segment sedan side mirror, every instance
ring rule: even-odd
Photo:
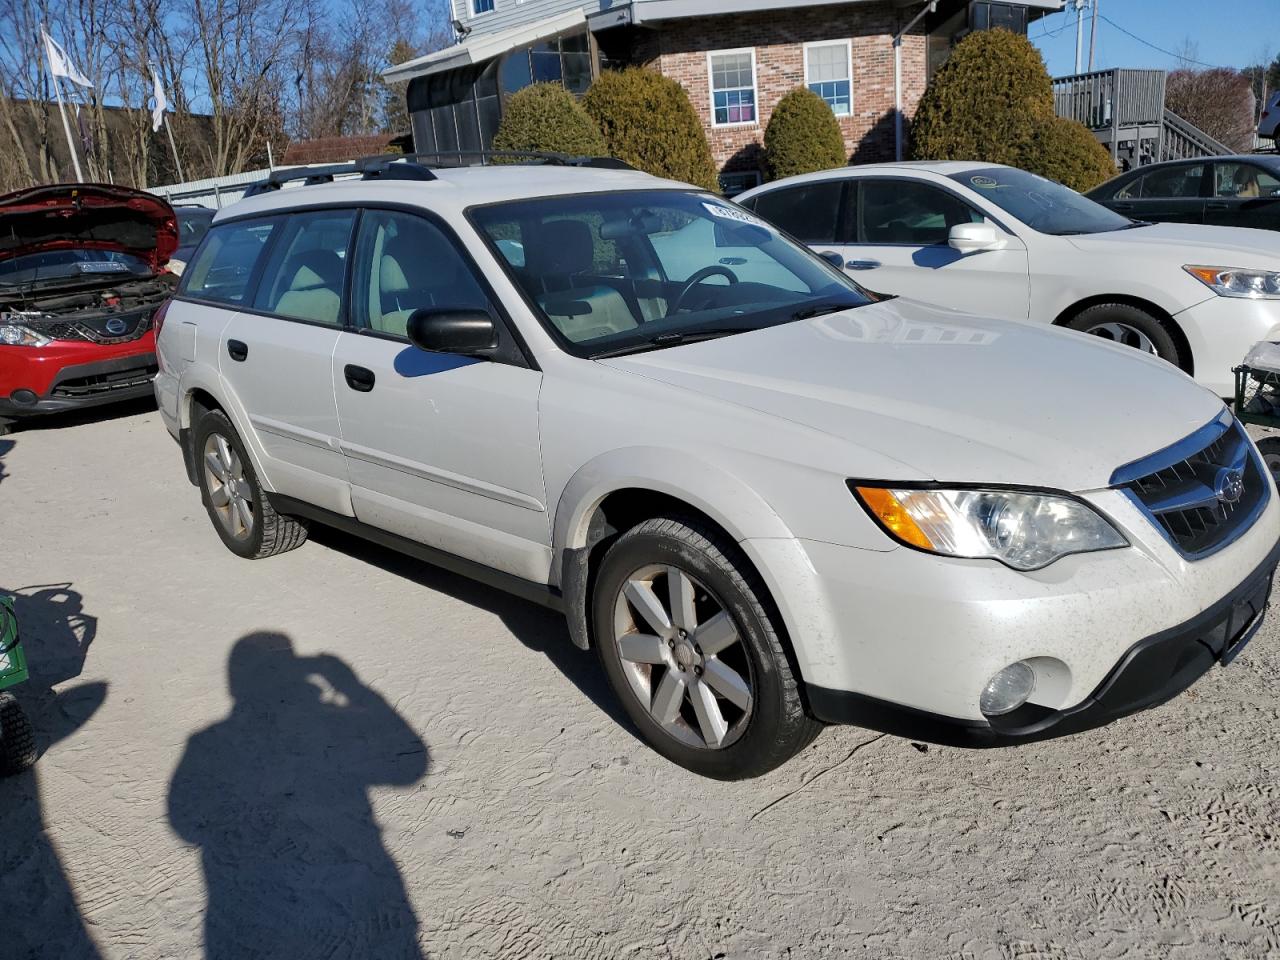
[[[969,254],[1001,249],[1005,246],[1005,242],[995,227],[990,222],[957,224],[950,229],[948,242],[950,247],[965,255]]]
[[[845,266],[845,259],[842,254],[836,251],[822,251],[817,255],[837,269],[843,270]]]
[[[484,310],[421,308],[412,313],[407,323],[407,333],[411,342],[420,349],[429,352],[474,357],[490,357],[498,348],[498,331],[492,317]]]

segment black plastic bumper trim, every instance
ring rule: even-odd
[[[93,362],[66,366],[60,369],[49,389],[50,393],[29,404],[20,404],[7,397],[0,397],[0,416],[14,418],[87,408],[154,395],[153,378],[144,383],[107,390],[101,393],[77,397],[52,396],[52,392],[61,384],[71,380],[128,370],[135,368],[142,369],[156,366],[156,357],[153,351]]]
[[[1216,663],[1228,664],[1261,626],[1268,606],[1272,579],[1280,559],[1280,541],[1261,564],[1233,590],[1192,619],[1135,643],[1088,698],[1072,708],[1056,711],[1030,704],[991,722],[972,721],[936,714],[856,693],[805,684],[811,713],[824,722],[857,725],[911,739],[944,745],[977,748],[997,747],[1060,737],[1099,727],[1122,717],[1163,704],[1189,688]]]

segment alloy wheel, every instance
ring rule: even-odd
[[[1088,328],[1085,332],[1095,335],[1113,342],[1134,348],[1153,355],[1159,355],[1157,348],[1151,339],[1141,330],[1129,324],[1116,321],[1107,321]]]
[[[255,511],[251,486],[245,476],[244,465],[229,441],[221,434],[214,432],[206,440],[203,453],[204,473],[210,501],[224,531],[236,541],[248,540],[252,536],[255,522]]]
[[[631,691],[657,724],[679,741],[693,747],[715,749],[727,747],[744,733],[753,707],[752,664],[737,627],[720,598],[685,570],[667,565],[648,565],[629,575],[615,600],[613,640]]]

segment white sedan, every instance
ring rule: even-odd
[[[1059,184],[1016,168],[970,162],[917,162],[843,168],[772,183],[740,195],[738,202],[843,265],[866,287],[979,315],[1046,322],[1096,335],[1159,355],[1225,398],[1233,392],[1231,369],[1257,340],[1280,340],[1280,234],[1269,231],[1133,221]]]

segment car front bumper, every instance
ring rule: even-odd
[[[1178,556],[1140,509],[1120,491],[1106,489],[1085,497],[1117,523],[1131,541],[1128,548],[1065,557],[1042,570],[1022,574],[992,561],[947,558],[903,548],[878,552],[812,541],[748,540],[742,543],[776,599],[793,644],[797,668],[809,692],[810,711],[821,719],[903,731],[915,737],[945,742],[998,743],[1062,735],[1159,703],[1184,689],[1214,663],[1214,643],[1203,640],[1216,628],[1244,629],[1212,618],[1257,595],[1257,583],[1270,575],[1280,557],[1280,498],[1273,494],[1252,526],[1219,552],[1194,562]],[[997,672],[1017,661],[1027,661],[1036,673],[1036,688],[1027,706],[992,721],[978,708],[982,689]]]
[[[0,418],[17,418],[96,406],[151,395],[153,391],[151,382],[157,370],[153,334],[149,332],[137,341],[115,345],[56,342],[47,347],[1,347],[0,355]]]
[[[1173,317],[1187,338],[1192,353],[1195,379],[1223,398],[1234,397],[1233,367],[1239,365],[1254,344],[1262,340],[1280,341],[1280,300],[1257,300],[1215,296],[1177,314]]]

